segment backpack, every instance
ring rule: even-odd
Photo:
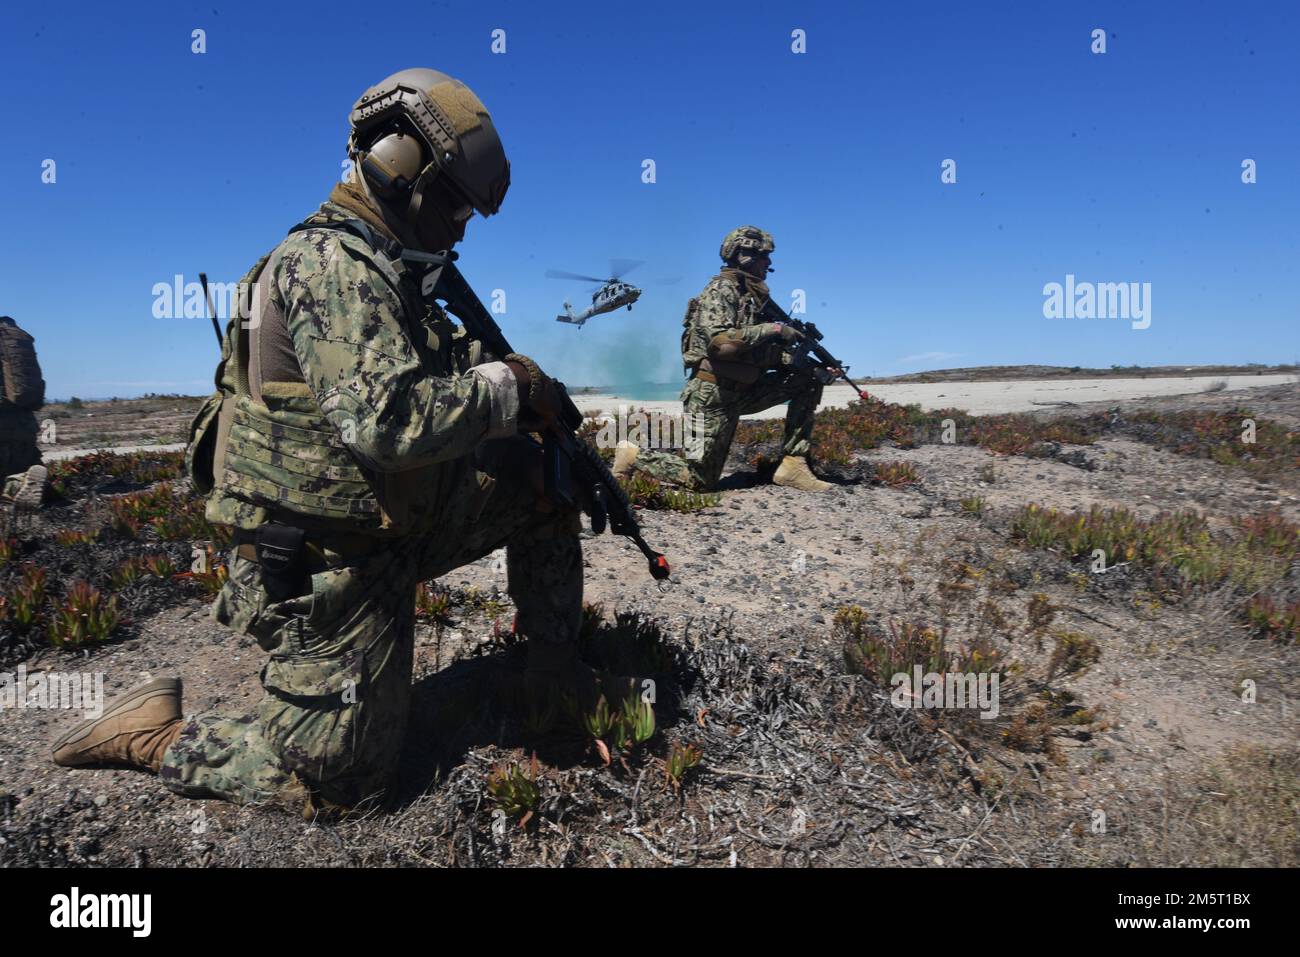
[[[0,321],[0,394],[7,403],[20,409],[35,411],[44,405],[45,386],[37,359],[32,336],[9,321]]]

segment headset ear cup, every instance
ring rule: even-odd
[[[365,177],[371,189],[380,197],[386,200],[391,200],[397,192],[394,186],[393,180],[388,171],[367,152],[358,153],[358,165],[361,172]]]
[[[410,187],[420,174],[424,165],[423,153],[416,137],[396,131],[378,139],[361,154],[362,167],[382,198],[392,200]]]

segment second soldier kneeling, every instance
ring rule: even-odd
[[[685,458],[669,453],[624,445],[616,450],[614,475],[626,479],[634,470],[692,490],[712,490],[720,479],[741,416],[753,414],[787,402],[783,448],[784,457],[773,478],[774,483],[807,491],[822,491],[832,487],[815,476],[808,465],[815,411],[822,398],[823,382],[812,369],[794,366],[787,350],[801,335],[794,327],[762,318],[770,294],[765,280],[775,246],[770,234],[753,226],[742,226],[727,234],[719,251],[725,266],[690,303],[683,323],[682,358],[690,377],[682,392],[683,413],[690,416],[698,445],[694,455]]]

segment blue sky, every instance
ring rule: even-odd
[[[3,148],[0,152],[0,308],[34,334],[51,397],[209,392],[216,347],[206,319],[154,319],[152,287],[179,274],[233,281],[325,197],[341,170],[350,104],[369,84],[404,66],[429,65],[466,81],[490,107],[512,162],[513,184],[500,216],[470,223],[461,266],[483,297],[501,287],[509,310],[499,319],[514,344],[573,385],[631,379],[663,382],[679,374],[677,344],[685,303],[717,269],[717,245],[728,228],[751,221],[776,235],[772,291],[784,302],[799,287],[829,344],[861,374],[890,374],[949,366],[1036,362],[1085,365],[1296,361],[1300,356],[1300,5],[1288,3],[709,3],[603,4],[452,2],[379,8],[355,3],[7,4],[0,16]],[[1126,320],[1044,319],[1042,286],[1070,274],[1080,281],[1151,283],[1151,328],[1135,331]],[[543,278],[547,267],[602,275],[609,257],[641,258],[642,302],[579,330],[553,321],[563,299],[580,302],[584,286]],[[1107,30],[1107,53],[1090,52],[1092,29]],[[1244,158],[1256,160],[1258,183],[1240,182]],[[206,30],[207,53],[191,53],[192,29]],[[491,53],[491,30],[506,30],[506,54]],[[940,182],[943,160],[957,161],[957,183]],[[791,52],[793,29],[806,30],[807,53]],[[57,182],[41,183],[42,161],[56,160]],[[655,160],[657,183],[640,181],[645,158]]]

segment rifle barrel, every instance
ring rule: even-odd
[[[814,324],[791,317],[769,297],[766,304],[778,317],[777,321],[793,326],[804,335],[810,349],[824,365],[838,370],[841,378],[851,386],[862,400],[868,399],[870,395],[847,375],[848,366],[830,354],[828,350],[820,344],[824,337]]]
[[[207,310],[219,346],[222,346],[222,336],[209,290],[206,273],[200,271],[199,276]]]

